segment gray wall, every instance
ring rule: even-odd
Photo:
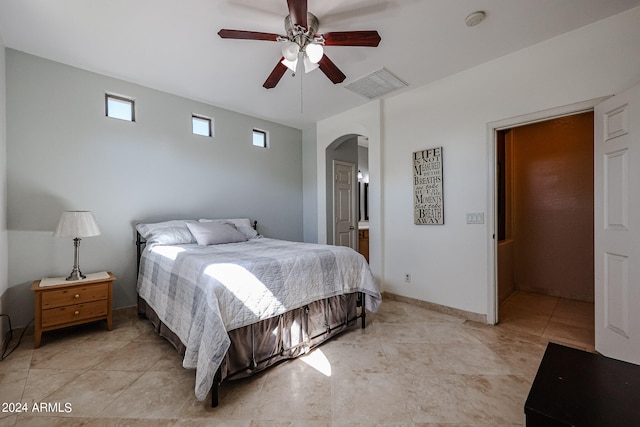
[[[303,130],[302,142],[303,172],[303,206],[304,242],[318,243],[317,210],[318,203],[317,176],[317,127],[314,125],[308,129]]]
[[[114,307],[132,306],[136,300],[135,254],[133,224],[138,221],[156,221],[174,218],[210,218],[247,217],[258,220],[259,231],[266,236],[298,241],[303,239],[302,206],[302,131],[258,119],[7,49],[7,154],[9,254],[9,293],[13,311],[21,313],[17,325],[25,324],[32,315],[32,296],[28,289],[32,281],[42,277],[68,275],[73,263],[72,240],[51,237],[62,210],[84,209],[94,211],[103,236],[82,239],[79,267],[85,272],[110,270],[119,278],[114,284]],[[136,102],[136,123],[104,117],[104,92],[132,96]],[[208,138],[191,134],[191,113],[214,117],[216,137]],[[251,146],[252,127],[269,131],[270,148],[262,149]]]
[[[0,39],[0,313],[6,314],[8,309],[8,298],[7,294],[8,284],[7,223],[6,219],[7,205],[6,170],[7,165],[6,158],[6,102],[5,79],[5,48]],[[6,330],[8,328],[8,323],[4,317],[0,317],[0,347],[4,342]]]

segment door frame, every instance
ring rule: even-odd
[[[497,220],[497,190],[496,167],[497,163],[496,140],[498,131],[562,117],[593,111],[595,106],[611,96],[605,96],[577,103],[491,122],[487,124],[487,143],[488,155],[487,184],[488,192],[487,203],[486,230],[488,274],[487,317],[487,323],[493,325],[499,322],[499,315],[498,311],[499,301],[497,278],[498,256],[497,258],[498,242],[496,236],[498,227]]]

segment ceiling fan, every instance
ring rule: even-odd
[[[241,30],[221,29],[217,34],[222,38],[273,41],[283,43],[282,56],[262,86],[268,89],[274,88],[288,68],[295,72],[301,53],[306,73],[318,68],[335,84],[342,82],[346,77],[342,71],[324,54],[323,46],[354,46],[377,47],[381,39],[377,31],[354,31],[332,32],[317,34],[319,19],[307,10],[307,0],[287,0],[289,14],[285,19],[286,36],[276,34]]]

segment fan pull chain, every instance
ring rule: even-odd
[[[303,114],[303,77],[304,73],[300,73],[300,113]]]

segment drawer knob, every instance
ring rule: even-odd
[[[80,295],[79,294],[75,294],[74,297],[75,299],[76,297],[76,299],[80,297]]]
[[[80,313],[77,309],[74,313],[74,315],[79,315]]]

